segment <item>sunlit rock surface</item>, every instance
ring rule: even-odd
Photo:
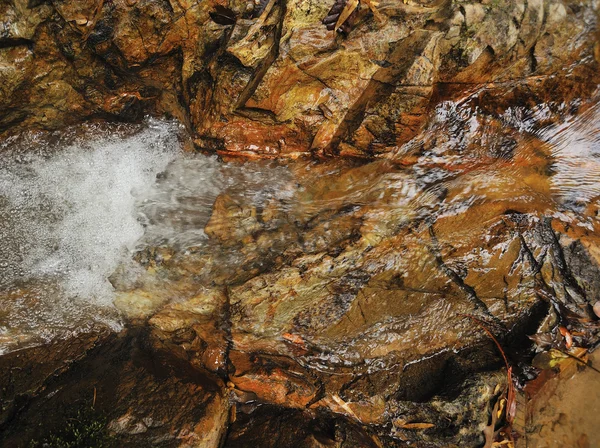
[[[473,94],[460,104],[447,102],[437,105],[419,136],[382,159],[368,163],[350,161],[222,164],[204,156],[175,156],[135,203],[144,231],[130,257],[124,257],[110,277],[115,305],[129,325],[118,337],[99,327],[66,338],[51,375],[43,369],[26,384],[17,376],[6,379],[3,441],[19,444],[30,435],[27,422],[34,421],[55,401],[68,408],[90,403],[95,391],[108,434],[127,447],[154,441],[167,446],[403,446],[407,441],[423,446],[476,446],[482,443],[492,404],[506,383],[502,359],[487,334],[474,321],[479,318],[494,333],[513,362],[514,375],[522,380],[531,377],[531,334],[558,310],[583,322],[596,320],[590,309],[600,296],[600,259],[597,172],[599,106],[597,96],[570,103],[512,107],[499,112],[481,109],[481,94]],[[36,367],[37,348],[6,354],[0,362],[10,370]],[[598,341],[597,326],[569,322],[580,346],[593,346]],[[112,376],[97,370],[104,362],[114,366]],[[73,392],[59,392],[73,383]],[[90,337],[91,347],[79,347]]]
[[[0,133],[5,134],[20,129],[52,129],[93,117],[137,120],[147,112],[176,118],[187,126],[198,148],[229,154],[257,155],[265,157],[294,157],[304,153],[341,154],[366,157],[384,153],[414,137],[439,99],[458,99],[482,82],[520,99],[524,91],[535,101],[553,101],[556,94],[573,98],[589,96],[589,83],[580,83],[597,69],[568,68],[579,61],[598,59],[597,2],[574,2],[561,0],[458,2],[452,1],[422,2],[379,1],[376,15],[362,3],[345,33],[330,31],[321,23],[334,1],[301,0],[248,1],[127,0],[41,1],[11,0],[0,5]]]
[[[0,345],[5,353],[0,359],[0,445],[21,446],[60,433],[65,421],[81,420],[75,409],[89,410],[114,446],[303,447],[481,446],[494,402],[507,381],[501,356],[477,321],[483,322],[505,348],[519,382],[532,377],[530,340],[542,321],[557,323],[566,314],[577,345],[591,347],[598,343],[598,325],[591,306],[600,299],[600,199],[597,3],[539,2],[427,3],[379,2],[379,19],[363,6],[345,33],[332,33],[321,23],[331,4],[313,1],[261,2],[264,11],[244,2],[122,1],[77,2],[6,1],[0,8],[0,128],[3,135],[0,202],[1,243],[9,249],[0,261]],[[150,119],[143,128],[122,126],[107,141],[102,126],[82,130],[84,142],[35,155],[40,136],[11,137],[22,129],[53,129],[91,118],[139,121],[146,112],[178,119],[190,135]],[[274,161],[228,163],[188,151],[193,146],[225,156],[261,156]],[[306,154],[350,156],[316,163],[312,160],[282,161]]]

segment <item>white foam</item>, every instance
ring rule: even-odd
[[[53,143],[31,134],[17,143],[10,142],[0,149],[0,296],[4,303],[0,303],[0,345],[31,339],[48,339],[94,321],[119,327],[119,320],[112,308],[114,292],[108,278],[122,261],[130,256],[144,230],[136,211],[137,195],[152,188],[158,174],[181,153],[178,127],[172,123],[150,120],[140,129],[125,127],[107,129],[90,127],[78,138],[71,138],[71,144]]]
[[[107,279],[125,255],[134,248],[136,242],[143,234],[143,226],[137,221],[135,192],[147,190],[154,184],[156,177],[179,152],[176,127],[169,123],[152,120],[143,131],[123,138],[107,136],[76,143],[50,156],[38,155],[30,158],[25,164],[5,160],[0,170],[0,192],[8,202],[15,221],[19,226],[18,234],[12,236],[22,241],[22,247],[30,249],[20,254],[22,259],[20,270],[26,277],[60,277],[64,291],[70,297],[80,297],[107,305],[112,299],[112,288]]]

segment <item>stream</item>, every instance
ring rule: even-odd
[[[185,131],[174,122],[147,119],[140,125],[89,124],[50,134],[28,133],[1,143],[0,154],[0,355],[103,328],[119,333],[128,321],[146,317],[164,340],[170,332],[187,341],[175,313],[189,309],[216,326],[205,337],[205,367],[222,376],[227,355],[235,363],[249,352],[289,358],[299,379],[307,372],[323,378],[325,390],[337,390],[337,376],[349,379],[340,394],[346,402],[367,403],[374,422],[385,398],[388,415],[401,400],[427,401],[446,383],[436,374],[429,384],[422,383],[423,372],[439,370],[469,345],[485,339],[469,320],[456,317],[470,313],[511,330],[527,320],[526,331],[534,334],[540,319],[532,319],[540,278],[566,308],[577,312],[600,291],[600,245],[600,103],[597,99],[573,104],[540,104],[535,109],[511,108],[499,114],[485,113],[467,99],[459,103],[442,103],[434,110],[426,127],[413,140],[376,160],[257,162],[228,161],[184,150]],[[274,397],[230,374],[230,382],[268,402],[293,407],[318,401],[312,393]],[[500,365],[486,354],[472,362],[474,371]],[[211,298],[224,288],[227,295],[227,310]],[[388,380],[402,374],[400,389],[391,389]],[[394,437],[401,437],[405,428],[393,426]],[[471,367],[458,366],[453,372],[467,373]],[[321,399],[334,410],[341,405]],[[359,408],[352,410],[358,420],[363,418]]]

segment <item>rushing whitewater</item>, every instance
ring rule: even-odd
[[[286,167],[273,163],[221,164],[217,158],[182,152],[184,133],[175,123],[149,119],[142,125],[88,125],[45,137],[33,133],[5,142],[0,149],[0,351],[11,347],[45,341],[66,332],[81,331],[100,322],[119,329],[121,318],[112,304],[116,293],[110,278],[118,269],[120,282],[137,282],[139,266],[131,256],[147,247],[164,247],[177,251],[209,251],[225,265],[234,269],[239,254],[210,243],[204,231],[217,196],[224,191],[235,203],[261,210],[277,203],[289,223],[310,210],[329,207],[330,196],[303,195],[294,172],[312,169],[310,163]],[[543,104],[537,111],[510,110],[501,119],[503,127],[490,128],[486,117],[471,109],[448,103],[438,108],[432,124],[422,135],[442,135],[414,167],[417,178],[409,182],[406,169],[379,181],[379,171],[357,178],[339,193],[347,204],[360,207],[366,200],[363,195],[381,190],[380,198],[391,194],[401,202],[380,204],[389,221],[390,212],[396,213],[400,221],[406,218],[405,200],[417,208],[419,201],[426,213],[449,216],[471,207],[476,197],[466,191],[455,201],[446,202],[436,196],[454,177],[456,168],[450,170],[430,169],[431,162],[447,165],[495,160],[491,170],[475,171],[457,181],[459,186],[474,178],[485,196],[514,195],[502,189],[503,177],[519,166],[503,168],[516,151],[529,146],[531,139],[540,138],[548,151],[541,160],[550,167],[538,183],[524,185],[521,202],[543,197],[545,205],[555,203],[554,213],[581,210],[581,205],[597,199],[598,107],[594,106],[579,116],[567,118],[562,125],[539,125],[547,109]],[[419,139],[400,150],[399,158],[404,149],[419,145]],[[377,216],[375,202],[368,216]]]
[[[71,330],[84,322],[86,327],[98,319],[114,327],[119,325],[116,314],[110,310],[113,294],[108,278],[123,258],[128,256],[144,231],[136,210],[137,197],[152,187],[158,174],[180,153],[179,130],[175,124],[150,120],[140,132],[128,127],[87,128],[79,138],[73,130],[62,135],[58,140],[31,135],[5,144],[0,153],[0,288],[3,297],[0,301],[0,351],[3,343],[53,337],[60,330]]]
[[[47,136],[32,133],[4,143],[0,150],[0,352],[20,346],[45,341],[67,332],[82,331],[99,323],[118,329],[121,325],[119,316],[112,303],[116,294],[109,278],[119,266],[128,265],[128,275],[135,279],[135,268],[130,262],[133,253],[147,246],[163,246],[179,249],[202,246],[207,240],[204,230],[216,197],[224,190],[246,203],[260,204],[274,197],[289,198],[293,190],[288,170],[278,166],[222,164],[214,157],[183,153],[181,141],[185,133],[174,123],[150,119],[141,126],[123,125],[89,125]]]

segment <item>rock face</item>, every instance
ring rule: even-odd
[[[526,335],[535,333],[541,321],[559,309],[578,319],[594,319],[590,308],[600,295],[597,278],[600,266],[597,213],[588,203],[561,193],[555,177],[563,168],[554,156],[558,148],[539,131],[553,115],[552,109],[541,107],[526,131],[508,115],[482,111],[490,100],[487,92],[471,96],[459,109],[442,106],[426,128],[411,144],[381,160],[362,165],[302,162],[290,165],[299,189],[292,200],[259,208],[226,192],[216,199],[206,230],[209,243],[163,257],[157,247],[139,255],[147,272],[131,287],[120,286],[119,308],[140,323],[147,317],[154,349],[172,353],[204,375],[217,375],[228,384],[239,420],[231,421],[226,446],[287,446],[282,427],[303,439],[299,446],[401,446],[408,441],[427,446],[476,446],[483,443],[483,433],[497,388],[504,387],[506,378],[494,371],[503,364],[489,338],[472,320],[484,320],[510,354],[517,375],[527,376],[519,362],[530,348]],[[595,100],[577,105],[582,123],[596,123],[598,112]],[[580,344],[596,344],[598,331],[593,325],[584,331]],[[155,306],[140,309],[136,304],[147,299]],[[353,439],[345,445],[343,435]],[[415,430],[413,422],[425,425]]]
[[[330,32],[322,22],[334,3],[308,0],[267,1],[101,0],[77,2],[11,1],[0,5],[0,136],[26,128],[52,129],[91,118],[136,120],[146,113],[175,117],[186,125],[197,148],[226,155],[292,158],[304,154],[353,156],[317,164],[304,160],[288,164],[294,193],[257,204],[229,190],[217,196],[204,230],[207,241],[192,247],[147,246],[134,256],[135,280],[125,265],[110,278],[118,294],[115,305],[130,321],[124,333],[80,335],[52,349],[53,356],[41,363],[39,347],[1,357],[1,444],[23,446],[33,437],[56,437],[72,409],[80,405],[100,412],[87,429],[99,427],[115,446],[345,447],[476,446],[484,443],[483,431],[507,380],[495,346],[473,320],[484,321],[509,354],[515,377],[528,378],[523,362],[532,356],[528,335],[536,332],[543,318],[556,324],[565,315],[578,345],[591,346],[598,342],[598,327],[580,324],[594,319],[591,306],[600,298],[600,228],[597,184],[588,196],[578,195],[564,179],[600,171],[592,157],[577,165],[563,155],[564,120],[581,120],[569,142],[581,140],[586,123],[598,123],[598,82],[597,5],[553,1],[495,1],[479,3],[381,1],[374,10],[361,3],[342,33]],[[42,435],[35,424],[57,408]],[[365,164],[355,159],[376,156],[377,160]],[[37,372],[30,379],[16,372]]]
[[[293,157],[307,153],[373,156],[410,140],[423,124],[432,105],[441,99],[458,98],[471,88],[488,82],[488,87],[516,83],[544,99],[559,92],[569,96],[571,88],[555,81],[555,77],[569,77],[574,85],[582,74],[556,73],[572,63],[599,54],[594,31],[596,16],[593,5],[559,0],[458,2],[453,1],[417,2],[380,1],[374,12],[362,2],[342,34],[330,31],[321,23],[334,1],[296,0],[251,1],[213,0],[194,2],[183,0],[86,0],[81,2],[9,0],[0,5],[0,134],[31,128],[53,129],[88,118],[135,120],[147,113],[174,117],[187,125],[197,147],[208,151],[268,157]]]
[[[72,410],[93,403],[95,424],[114,446],[319,447],[481,446],[492,410],[507,382],[503,361],[487,334],[473,320],[480,319],[503,345],[517,379],[530,379],[531,340],[542,322],[568,325],[578,346],[594,346],[600,338],[591,306],[600,298],[600,226],[597,197],[581,199],[579,186],[559,182],[562,169],[575,178],[600,169],[592,158],[580,166],[560,160],[564,142],[586,141],[600,116],[598,98],[564,106],[541,104],[537,109],[498,113],[484,106],[502,103],[487,92],[478,92],[462,103],[439,106],[422,133],[402,149],[370,163],[297,161],[288,165],[295,192],[255,203],[233,186],[216,197],[204,230],[208,238],[190,247],[148,246],[135,255],[135,270],[128,264],[110,278],[119,293],[115,304],[129,319],[129,328],[121,334],[83,335],[49,349],[53,356],[40,363],[40,347],[0,357],[2,414],[0,442],[9,446],[22,446],[31,438],[49,439],[71,415]],[[41,430],[32,424],[56,408],[55,416]],[[37,373],[30,377],[17,374],[24,371]],[[561,117],[571,125],[562,128]]]

